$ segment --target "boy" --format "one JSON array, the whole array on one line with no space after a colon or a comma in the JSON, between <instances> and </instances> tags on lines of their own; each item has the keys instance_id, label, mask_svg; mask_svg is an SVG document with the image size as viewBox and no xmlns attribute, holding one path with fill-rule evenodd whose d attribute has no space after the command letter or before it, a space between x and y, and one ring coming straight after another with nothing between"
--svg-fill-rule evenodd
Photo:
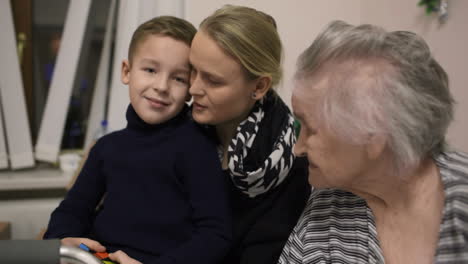
<instances>
[{"instance_id":1,"label":"boy","mask_svg":"<svg viewBox=\"0 0 468 264\"><path fill-rule=\"evenodd\" d=\"M193 122L189 117L187 104L190 75L189 55L190 45L196 30L189 22L175 17L165 16L152 19L140 25L134 33L129 48L128 59L122 62L122 82L129 86L130 103L126 115L128 123L126 128L102 137L91 150L87 160L74 185L57 209L52 213L45 238L61 238L63 244L77 246L82 242L96 252L117 252L109 255L111 259L123 263L217 263L228 250L231 233L229 210L227 203L227 189L214 145ZM94 210L102 198L103 202L98 211Z\"/></svg>"}]
</instances>

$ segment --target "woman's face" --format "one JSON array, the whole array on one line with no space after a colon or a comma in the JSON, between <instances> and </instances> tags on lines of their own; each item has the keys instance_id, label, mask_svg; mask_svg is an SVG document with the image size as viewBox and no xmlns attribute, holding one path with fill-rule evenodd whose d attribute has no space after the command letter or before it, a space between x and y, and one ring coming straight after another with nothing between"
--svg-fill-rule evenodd
<instances>
[{"instance_id":1,"label":"woman's face","mask_svg":"<svg viewBox=\"0 0 468 264\"><path fill-rule=\"evenodd\" d=\"M367 166L368 161L365 146L358 146L337 138L327 127L321 125L313 114L314 105L319 102L322 89L326 89L328 81L324 78L321 80L309 80L298 85L293 92L292 99L292 105L295 116L301 121L301 128L300 135L294 150L296 155L301 156L307 156L309 163L309 183L316 188L327 188L332 187L346 189L352 189L360 180Z\"/></svg>"},{"instance_id":2,"label":"woman's face","mask_svg":"<svg viewBox=\"0 0 468 264\"><path fill-rule=\"evenodd\" d=\"M210 37L201 30L195 36L192 43L190 54L190 62L193 67L191 75L191 86L189 91L193 98L193 116L196 121L203 124L216 125L237 124L246 118L256 101L251 96L255 89L256 82L247 79L240 64L237 60L225 53L217 43Z\"/></svg>"}]
</instances>

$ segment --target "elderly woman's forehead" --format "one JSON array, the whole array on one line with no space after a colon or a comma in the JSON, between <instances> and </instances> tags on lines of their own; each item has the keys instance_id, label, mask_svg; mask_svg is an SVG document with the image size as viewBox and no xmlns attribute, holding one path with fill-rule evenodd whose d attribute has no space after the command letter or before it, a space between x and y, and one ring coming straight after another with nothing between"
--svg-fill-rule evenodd
<instances>
[{"instance_id":1,"label":"elderly woman's forehead","mask_svg":"<svg viewBox=\"0 0 468 264\"><path fill-rule=\"evenodd\" d=\"M389 75L396 72L394 67L388 62L382 59L374 59L348 60L336 62L331 61L324 64L309 74L303 74L301 78L296 81L296 90L304 96L308 94L320 95L327 89L331 87L338 88L349 88L353 89L372 88L375 84L376 79L383 75Z\"/></svg>"},{"instance_id":2,"label":"elderly woman's forehead","mask_svg":"<svg viewBox=\"0 0 468 264\"><path fill-rule=\"evenodd\" d=\"M303 78L299 80L296 80L295 85L293 91L293 98L291 99L298 101L307 100L309 101L320 96L324 91L330 79L325 76L321 76L321 78L316 78L312 77L308 78Z\"/></svg>"},{"instance_id":3,"label":"elderly woman's forehead","mask_svg":"<svg viewBox=\"0 0 468 264\"><path fill-rule=\"evenodd\" d=\"M357 76L361 78L365 77L374 76L376 73L384 71L393 71L393 66L386 60L382 58L357 58L355 59L351 59L336 61L331 61L326 63L316 71L315 75L334 75L335 78L341 76L350 77Z\"/></svg>"}]
</instances>

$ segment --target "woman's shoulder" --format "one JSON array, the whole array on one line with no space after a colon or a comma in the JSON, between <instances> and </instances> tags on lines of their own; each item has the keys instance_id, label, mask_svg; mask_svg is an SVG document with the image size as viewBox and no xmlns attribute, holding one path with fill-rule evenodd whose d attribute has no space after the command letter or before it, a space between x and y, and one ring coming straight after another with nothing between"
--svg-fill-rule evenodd
<instances>
[{"instance_id":1,"label":"woman's shoulder","mask_svg":"<svg viewBox=\"0 0 468 264\"><path fill-rule=\"evenodd\" d=\"M437 166L439 167L441 177L445 188L446 196L453 196L451 195L459 196L463 196L468 198L468 154L463 152L457 151L448 151L442 153L435 158ZM466 202L468 203L468 199Z\"/></svg>"},{"instance_id":2,"label":"woman's shoulder","mask_svg":"<svg viewBox=\"0 0 468 264\"><path fill-rule=\"evenodd\" d=\"M280 263L290 263L290 259L297 258L304 260L308 263L366 263L379 258L377 247L375 246L377 242L372 214L364 200L352 193L337 189L314 189L309 199L307 206L303 213L287 243L280 260ZM352 254L349 253L352 248Z\"/></svg>"},{"instance_id":3,"label":"woman's shoulder","mask_svg":"<svg viewBox=\"0 0 468 264\"><path fill-rule=\"evenodd\" d=\"M315 230L336 224L340 226L345 226L351 223L359 222L364 223L368 216L368 208L366 202L361 198L352 193L337 189L331 188L325 189L313 189L307 203L299 222L298 223L297 228L302 229L302 232L306 233L310 233L310 230Z\"/></svg>"},{"instance_id":4,"label":"woman's shoulder","mask_svg":"<svg viewBox=\"0 0 468 264\"><path fill-rule=\"evenodd\" d=\"M435 159L440 171L440 175L444 186L445 198L445 214L447 219L450 218L453 225L459 225L460 228L464 228L468 237L468 154L466 153L453 151L451 152L444 152Z\"/></svg>"},{"instance_id":5,"label":"woman's shoulder","mask_svg":"<svg viewBox=\"0 0 468 264\"><path fill-rule=\"evenodd\" d=\"M333 188L328 188L324 189L313 189L312 191L306 207L305 214L309 216L309 218L322 217L336 217L342 215L347 215L346 219L356 217L367 217L367 205L364 199L350 192Z\"/></svg>"},{"instance_id":6,"label":"woman's shoulder","mask_svg":"<svg viewBox=\"0 0 468 264\"><path fill-rule=\"evenodd\" d=\"M461 152L452 151L443 153L436 158L436 162L440 170L440 174L444 185L445 199L444 216L439 237L439 249L443 246L443 250L438 250L437 259L455 259L464 261L468 260L468 254L464 249L468 246L466 239L468 236L468 154Z\"/></svg>"}]
</instances>

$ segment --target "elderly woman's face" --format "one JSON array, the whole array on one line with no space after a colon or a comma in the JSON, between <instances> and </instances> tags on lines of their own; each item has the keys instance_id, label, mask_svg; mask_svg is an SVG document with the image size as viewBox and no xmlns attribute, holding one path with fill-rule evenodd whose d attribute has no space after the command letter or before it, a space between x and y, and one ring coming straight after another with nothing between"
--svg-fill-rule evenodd
<instances>
[{"instance_id":1,"label":"elderly woman's face","mask_svg":"<svg viewBox=\"0 0 468 264\"><path fill-rule=\"evenodd\" d=\"M327 127L320 124L313 111L314 107L321 99L321 94L327 87L328 82L326 78L308 80L298 84L293 92L292 101L292 105L294 113L301 123L301 129L299 138L295 146L295 153L299 156L307 156L309 163L309 183L313 186L319 188L336 187L346 189L352 188L353 185L358 184L360 177L367 166L367 156L364 146L357 146L341 140L334 135Z\"/></svg>"},{"instance_id":2,"label":"elderly woman's face","mask_svg":"<svg viewBox=\"0 0 468 264\"><path fill-rule=\"evenodd\" d=\"M252 98L252 94L255 89L256 82L247 79L239 62L224 52L218 44L208 35L200 30L196 35L192 43L190 54L190 62L193 68L191 75L191 86L189 91L193 98L193 116L196 121L203 124L220 125L234 123L240 123L249 113L255 102Z\"/></svg>"}]
</instances>

